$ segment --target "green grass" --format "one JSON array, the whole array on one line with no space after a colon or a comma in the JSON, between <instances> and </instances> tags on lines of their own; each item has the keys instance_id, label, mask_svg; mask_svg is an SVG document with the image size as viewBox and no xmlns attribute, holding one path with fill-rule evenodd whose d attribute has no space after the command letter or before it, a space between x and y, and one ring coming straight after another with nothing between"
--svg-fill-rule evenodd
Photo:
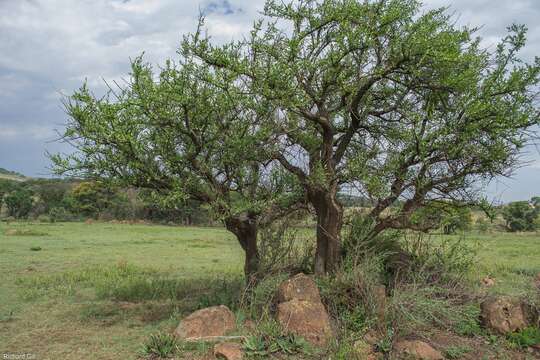
<instances>
[{"instance_id":1,"label":"green grass","mask_svg":"<svg viewBox=\"0 0 540 360\"><path fill-rule=\"evenodd\" d=\"M495 281L495 285L487 290L489 293L500 294L506 294L524 296L529 294L535 290L532 285L533 278L540 272L540 233L515 233L495 232L490 234L481 234L473 233L465 235L465 241L478 246L478 266L475 268L474 279L478 284L481 279L487 276L491 276Z\"/></svg>"},{"instance_id":2,"label":"green grass","mask_svg":"<svg viewBox=\"0 0 540 360\"><path fill-rule=\"evenodd\" d=\"M0 352L32 353L43 359L74 358L125 359L138 358L141 345L151 333L173 330L184 314L197 308L220 303L234 305L235 298L230 295L242 284L243 253L233 237L224 229L95 223L90 225L82 223L35 224L29 223L0 223L0 270L3 274L0 289ZM41 251L29 250L40 247Z\"/></svg>"},{"instance_id":3,"label":"green grass","mask_svg":"<svg viewBox=\"0 0 540 360\"><path fill-rule=\"evenodd\" d=\"M171 332L184 315L197 308L217 304L226 304L234 308L237 304L236 292L242 284L243 253L231 234L220 228L173 227L148 225L63 223L50 224L21 222L8 224L0 222L0 270L2 274L0 287L0 352L5 353L33 353L40 359L78 358L117 359L134 359L139 358L142 344L147 343L151 334ZM496 279L496 285L489 292L513 294L523 294L532 290L531 280L540 270L540 234L470 234L465 241L480 244L480 258L474 275L475 282L488 275ZM478 330L475 321L461 324L464 333L473 336ZM264 298L270 295L263 292L255 295ZM449 349L455 354L461 349Z\"/></svg>"}]
</instances>

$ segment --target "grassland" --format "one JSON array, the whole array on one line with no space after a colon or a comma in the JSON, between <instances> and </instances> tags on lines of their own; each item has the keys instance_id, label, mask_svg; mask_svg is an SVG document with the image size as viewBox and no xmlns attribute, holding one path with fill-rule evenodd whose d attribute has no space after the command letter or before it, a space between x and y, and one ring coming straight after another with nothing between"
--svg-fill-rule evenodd
<instances>
[{"instance_id":1,"label":"grassland","mask_svg":"<svg viewBox=\"0 0 540 360\"><path fill-rule=\"evenodd\" d=\"M2 274L0 285L0 353L33 353L40 359L130 359L138 357L141 344L150 333L172 330L184 314L199 307L220 303L231 303L235 300L228 297L242 282L242 252L233 237L223 229L101 223L88 224L75 223L42 224L38 223L0 223L0 270ZM464 241L478 247L478 265L473 276L474 282L488 275L496 279L496 286L483 290L498 293L525 294L532 289L532 279L540 270L540 234L473 234L466 235Z\"/></svg>"}]
</instances>

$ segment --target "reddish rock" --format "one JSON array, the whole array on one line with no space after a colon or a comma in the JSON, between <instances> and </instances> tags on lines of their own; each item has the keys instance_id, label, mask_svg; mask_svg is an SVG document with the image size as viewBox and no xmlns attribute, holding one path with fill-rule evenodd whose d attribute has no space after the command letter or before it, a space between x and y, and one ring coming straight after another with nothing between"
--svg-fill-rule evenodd
<instances>
[{"instance_id":1,"label":"reddish rock","mask_svg":"<svg viewBox=\"0 0 540 360\"><path fill-rule=\"evenodd\" d=\"M314 280L310 277L302 273L300 273L282 283L279 287L277 294L277 299L279 303L295 300L315 302L321 302L320 294L317 286Z\"/></svg>"},{"instance_id":2,"label":"reddish rock","mask_svg":"<svg viewBox=\"0 0 540 360\"><path fill-rule=\"evenodd\" d=\"M328 314L326 310L321 302L313 302L294 299L290 301L285 302L278 305L277 314L277 320L285 331L301 336L315 346L322 346L326 345L332 336L332 331Z\"/></svg>"},{"instance_id":3,"label":"reddish rock","mask_svg":"<svg viewBox=\"0 0 540 360\"><path fill-rule=\"evenodd\" d=\"M424 341L416 340L401 340L394 346L394 350L400 355L409 358L420 360L443 360L444 356L430 345Z\"/></svg>"},{"instance_id":4,"label":"reddish rock","mask_svg":"<svg viewBox=\"0 0 540 360\"><path fill-rule=\"evenodd\" d=\"M208 337L223 336L235 329L236 326L235 317L228 307L221 305L198 310L182 320L175 331L175 335L180 338L186 340L203 340Z\"/></svg>"},{"instance_id":5,"label":"reddish rock","mask_svg":"<svg viewBox=\"0 0 540 360\"><path fill-rule=\"evenodd\" d=\"M217 359L236 360L241 360L243 357L243 353L241 345L236 343L225 342L227 343L222 343L214 345L214 355Z\"/></svg>"},{"instance_id":6,"label":"reddish rock","mask_svg":"<svg viewBox=\"0 0 540 360\"><path fill-rule=\"evenodd\" d=\"M506 334L525 328L527 325L527 317L522 306L522 302L518 299L505 296L487 298L481 305L481 318L483 326L499 334Z\"/></svg>"}]
</instances>

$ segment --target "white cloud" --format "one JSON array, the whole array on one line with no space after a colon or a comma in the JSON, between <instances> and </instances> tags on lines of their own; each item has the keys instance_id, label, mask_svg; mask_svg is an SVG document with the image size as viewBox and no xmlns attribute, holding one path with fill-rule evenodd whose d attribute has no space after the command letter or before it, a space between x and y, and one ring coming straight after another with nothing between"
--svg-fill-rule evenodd
<instances>
[{"instance_id":1,"label":"white cloud","mask_svg":"<svg viewBox=\"0 0 540 360\"><path fill-rule=\"evenodd\" d=\"M0 126L0 140L6 140L18 139L22 142L30 140L52 140L56 135L55 131L49 126L24 125L16 127L10 126Z\"/></svg>"}]
</instances>

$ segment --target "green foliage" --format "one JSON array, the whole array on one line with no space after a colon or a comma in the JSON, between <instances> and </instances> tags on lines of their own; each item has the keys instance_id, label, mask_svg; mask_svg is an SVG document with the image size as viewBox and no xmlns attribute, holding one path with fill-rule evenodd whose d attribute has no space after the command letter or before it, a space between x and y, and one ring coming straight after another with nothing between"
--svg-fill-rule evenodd
<instances>
[{"instance_id":1,"label":"green foliage","mask_svg":"<svg viewBox=\"0 0 540 360\"><path fill-rule=\"evenodd\" d=\"M272 305L275 295L280 284L288 278L289 274L285 273L279 273L277 274L271 274L259 280L255 286L249 291L245 293L242 302L242 306L247 309L251 318L256 319L262 319L267 313L268 308Z\"/></svg>"},{"instance_id":2,"label":"green foliage","mask_svg":"<svg viewBox=\"0 0 540 360\"><path fill-rule=\"evenodd\" d=\"M51 222L63 222L73 220L74 216L65 208L63 207L54 207L49 210L49 215Z\"/></svg>"},{"instance_id":3,"label":"green foliage","mask_svg":"<svg viewBox=\"0 0 540 360\"><path fill-rule=\"evenodd\" d=\"M540 344L540 329L537 327L528 327L516 332L510 333L507 337L510 342L519 348L523 349L533 345L537 345Z\"/></svg>"},{"instance_id":4,"label":"green foliage","mask_svg":"<svg viewBox=\"0 0 540 360\"><path fill-rule=\"evenodd\" d=\"M148 300L162 300L181 301L184 310L191 311L210 306L226 305L232 309L238 308L238 300L243 282L240 277L226 278L182 279L157 273L153 268L142 268L128 264L120 263L115 266L99 267L91 267L49 276L37 276L32 278L19 280L21 284L33 290L32 298L46 292L62 294L72 294L77 289L92 288L98 299L137 302Z\"/></svg>"},{"instance_id":5,"label":"green foliage","mask_svg":"<svg viewBox=\"0 0 540 360\"><path fill-rule=\"evenodd\" d=\"M475 223L477 230L482 233L486 233L490 228L490 227L492 224L486 219L482 217L481 217L477 219Z\"/></svg>"},{"instance_id":6,"label":"green foliage","mask_svg":"<svg viewBox=\"0 0 540 360\"><path fill-rule=\"evenodd\" d=\"M361 261L343 265L333 276L328 276L320 279L319 283L322 299L332 317L337 320L341 328L349 332L359 332L377 323L379 319L377 319L381 299L376 296L377 292L376 288L379 287L383 279L383 266L381 258L374 255L371 257L365 258ZM379 325L384 327L384 323Z\"/></svg>"},{"instance_id":7,"label":"green foliage","mask_svg":"<svg viewBox=\"0 0 540 360\"><path fill-rule=\"evenodd\" d=\"M307 273L312 273L312 261L314 250L314 241L310 238L305 239L299 231L293 227L291 220L283 219L260 229L258 243L260 260L259 271L259 277L263 278L269 275L285 273L295 274L300 272Z\"/></svg>"},{"instance_id":8,"label":"green foliage","mask_svg":"<svg viewBox=\"0 0 540 360\"><path fill-rule=\"evenodd\" d=\"M445 356L449 359L461 359L465 356L464 355L472 351L471 347L465 346L450 346L446 348L444 352Z\"/></svg>"},{"instance_id":9,"label":"green foliage","mask_svg":"<svg viewBox=\"0 0 540 360\"><path fill-rule=\"evenodd\" d=\"M32 208L33 200L31 192L25 189L19 189L10 193L4 197L4 201L7 207L8 211L8 215L17 218L17 219L26 218L30 212Z\"/></svg>"},{"instance_id":10,"label":"green foliage","mask_svg":"<svg viewBox=\"0 0 540 360\"><path fill-rule=\"evenodd\" d=\"M83 214L84 216L95 217L111 204L112 191L101 183L97 182L81 182L74 187L70 195L72 197L73 201L71 205L75 212Z\"/></svg>"},{"instance_id":11,"label":"green foliage","mask_svg":"<svg viewBox=\"0 0 540 360\"><path fill-rule=\"evenodd\" d=\"M404 235L401 244L403 249L407 255L405 263L401 264L402 270L406 270L405 278L409 282L422 282L452 287L456 284L462 283L466 279L477 260L478 254L478 246L468 241L464 238L453 239L441 238L420 233Z\"/></svg>"},{"instance_id":12,"label":"green foliage","mask_svg":"<svg viewBox=\"0 0 540 360\"><path fill-rule=\"evenodd\" d=\"M258 325L257 331L258 335L249 336L244 343L244 349L247 355L257 358L267 358L267 357L277 353L284 355L307 354L312 354L312 347L301 337L291 334L285 334L283 333L279 324L272 320L265 320Z\"/></svg>"},{"instance_id":13,"label":"green foliage","mask_svg":"<svg viewBox=\"0 0 540 360\"><path fill-rule=\"evenodd\" d=\"M17 182L0 178L0 209L3 204L4 198L4 196L10 192L15 190L16 189L20 186Z\"/></svg>"},{"instance_id":14,"label":"green foliage","mask_svg":"<svg viewBox=\"0 0 540 360\"><path fill-rule=\"evenodd\" d=\"M480 317L480 308L476 305L471 305L463 308L460 319L455 323L454 327L454 331L458 334L462 336L472 337L482 335L485 333L481 326L479 321Z\"/></svg>"},{"instance_id":15,"label":"green foliage","mask_svg":"<svg viewBox=\"0 0 540 360\"><path fill-rule=\"evenodd\" d=\"M532 231L536 229L537 223L536 224L540 211L540 207L532 203L525 201L521 201L517 202L513 202L502 208L502 215L505 221L506 227L510 232L523 231Z\"/></svg>"},{"instance_id":16,"label":"green foliage","mask_svg":"<svg viewBox=\"0 0 540 360\"><path fill-rule=\"evenodd\" d=\"M151 334L143 346L142 352L146 355L154 357L155 356L162 358L168 358L172 356L177 350L177 341L174 335L167 333L159 333L155 334Z\"/></svg>"},{"instance_id":17,"label":"green foliage","mask_svg":"<svg viewBox=\"0 0 540 360\"><path fill-rule=\"evenodd\" d=\"M384 335L384 337L379 340L375 345L376 345L377 350L383 353L388 353L391 351L394 338L394 330L393 328L389 328Z\"/></svg>"},{"instance_id":18,"label":"green foliage","mask_svg":"<svg viewBox=\"0 0 540 360\"><path fill-rule=\"evenodd\" d=\"M470 209L467 207L451 207L445 214L442 220L441 224L444 234L454 234L458 231L464 231L469 229L472 223L472 215Z\"/></svg>"},{"instance_id":19,"label":"green foliage","mask_svg":"<svg viewBox=\"0 0 540 360\"><path fill-rule=\"evenodd\" d=\"M474 190L479 181L507 174L519 163L517 155L530 138L528 128L539 123L535 89L539 82L540 59L527 63L521 60L519 52L525 45L526 26L513 25L508 28L508 34L494 50L483 49L475 28L457 27L447 8L423 11L420 2L412 0L370 2L331 0L320 1L282 2L266 1L263 20L256 22L247 40L218 46L214 44L199 31L185 41L182 46L216 71L226 69L232 72L245 92L258 99L259 108L275 108L276 115L263 122L279 141L267 144L271 157L297 178L307 192L320 194L312 199L335 199L337 184L354 186L373 202L374 207L371 212L376 232L388 228L426 230L412 218L417 210L444 201L481 201ZM462 225L463 218L459 215L445 226L449 232Z\"/></svg>"},{"instance_id":20,"label":"green foliage","mask_svg":"<svg viewBox=\"0 0 540 360\"><path fill-rule=\"evenodd\" d=\"M34 246L29 248L31 249L29 250L34 251L40 251L43 249L39 246Z\"/></svg>"},{"instance_id":21,"label":"green foliage","mask_svg":"<svg viewBox=\"0 0 540 360\"><path fill-rule=\"evenodd\" d=\"M372 218L359 212L354 212L351 216L350 222L346 224L346 230L343 247L345 254L346 252L345 262L348 263L361 261L365 258L375 256L385 259L394 254L400 252L401 248L399 241L401 233L397 231L388 230L374 235L373 229L375 224Z\"/></svg>"}]
</instances>

